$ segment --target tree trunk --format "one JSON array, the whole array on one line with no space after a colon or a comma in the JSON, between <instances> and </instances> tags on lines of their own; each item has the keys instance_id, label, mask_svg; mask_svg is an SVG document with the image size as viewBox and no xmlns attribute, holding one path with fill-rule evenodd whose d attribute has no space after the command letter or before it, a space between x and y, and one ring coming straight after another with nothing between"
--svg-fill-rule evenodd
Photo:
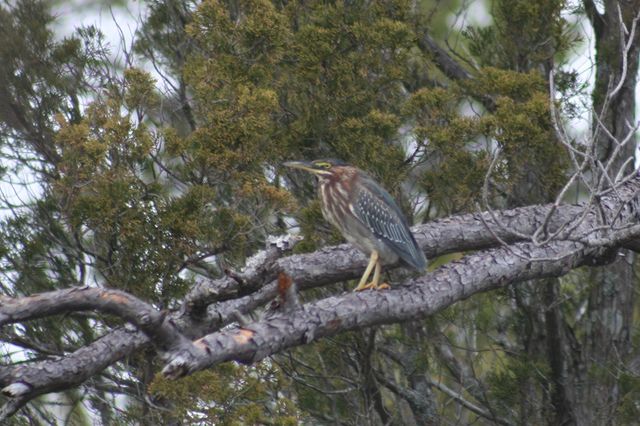
<instances>
[{"instance_id":1,"label":"tree trunk","mask_svg":"<svg viewBox=\"0 0 640 426\"><path fill-rule=\"evenodd\" d=\"M582 356L577 383L585 384L576 388L576 424L615 424L615 415L621 401L617 374L628 360L631 349L630 329L635 303L634 253L628 250L620 250L615 261L609 265L593 269L591 275L592 286L589 295L584 336L582 342ZM594 113L600 115L600 121L608 133L601 126L595 118L592 125L595 136L594 143L598 160L604 165L611 160L612 166L608 174L612 182L618 175L627 174L633 171L633 161L626 162L634 156L636 146L635 138L621 148L617 145L626 138L635 122L636 101L635 94L640 48L637 30L633 36L628 54L625 59L624 45L631 35L627 35L621 40L621 17L627 30L631 33L633 20L640 9L640 1L623 2L606 0L604 15L592 9L590 17L596 36L596 80L592 98Z\"/></svg>"}]
</instances>

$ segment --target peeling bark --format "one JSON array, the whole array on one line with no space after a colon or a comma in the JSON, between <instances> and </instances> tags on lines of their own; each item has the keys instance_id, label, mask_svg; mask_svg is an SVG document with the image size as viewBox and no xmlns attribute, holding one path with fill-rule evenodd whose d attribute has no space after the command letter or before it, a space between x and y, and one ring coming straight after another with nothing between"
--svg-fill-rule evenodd
<instances>
[{"instance_id":1,"label":"peeling bark","mask_svg":"<svg viewBox=\"0 0 640 426\"><path fill-rule=\"evenodd\" d=\"M603 13L599 13L592 1L588 0L584 3L595 33L596 69L595 87L592 93L593 105L593 125L594 141L597 159L602 164L610 164L609 178L614 180L617 174L630 173L633 168L633 162L628 160L633 158L636 148L635 128L636 91L640 52L640 32L637 28L640 11L640 1L603 0ZM574 355L573 361L581 364L581 370L574 373L576 394L573 403L576 413L576 420L566 424L614 424L615 414L620 402L619 381L615 373L609 372L618 368L611 365L612 359L624 364L632 351L631 326L636 298L634 287L636 281L634 269L635 254L623 249L609 267L592 271L593 286L590 292L587 310L585 328L589 331L580 342L581 352ZM601 371L595 379L591 376L596 369Z\"/></svg>"},{"instance_id":2,"label":"peeling bark","mask_svg":"<svg viewBox=\"0 0 640 426\"><path fill-rule=\"evenodd\" d=\"M14 397L4 409L5 417L36 395L76 386L126 356L153 342L167 363L163 371L168 377L179 377L222 362L232 360L249 363L286 349L349 330L383 324L412 320L432 314L477 293L532 279L562 276L578 266L602 264L612 261L618 248L639 238L638 213L639 178L635 178L600 200L596 215L594 206L560 206L551 218L549 230L563 226L572 231L561 239L542 245L531 242L514 242L523 239L508 229L515 229L520 234L532 233L544 223L551 206L535 206L496 213L503 227L497 226L489 214L476 214L453 217L414 228L419 243L429 257L461 250L480 250L425 275L408 279L387 291L342 294L301 305L288 305L287 309L269 311L254 323L219 330L235 321L239 314L248 313L282 295L282 284L279 292L276 272L284 272L302 290L357 277L365 267L366 259L361 253L347 245L325 248L313 253L266 260L268 267L254 268L241 281L228 276L218 280L202 281L187 298L204 294L210 305L196 313L186 308L165 317L150 306L125 293L101 289L78 288L15 299L2 299L0 306L0 321L6 323L38 318L72 310L91 309L118 315L136 326L116 329L94 342L63 357L0 368L0 385L6 395ZM254 292L243 296L237 290L242 283L255 281ZM228 292L220 301L211 303L211 295L219 295L236 286L235 300ZM580 215L588 207L590 212Z\"/></svg>"}]
</instances>

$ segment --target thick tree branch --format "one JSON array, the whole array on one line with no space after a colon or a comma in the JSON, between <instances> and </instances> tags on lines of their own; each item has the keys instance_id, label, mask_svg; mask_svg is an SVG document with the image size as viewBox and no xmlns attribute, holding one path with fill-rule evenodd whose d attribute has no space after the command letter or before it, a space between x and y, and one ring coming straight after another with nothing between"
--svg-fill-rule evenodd
<instances>
[{"instance_id":1,"label":"thick tree branch","mask_svg":"<svg viewBox=\"0 0 640 426\"><path fill-rule=\"evenodd\" d=\"M53 359L0 368L0 384L3 388L3 393L12 398L0 412L0 420L9 416L22 406L10 402L20 400L25 403L37 396L46 393L68 389L82 383L140 347L148 340L142 332L122 328L113 331L89 345L78 350L61 359Z\"/></svg>"},{"instance_id":2,"label":"thick tree branch","mask_svg":"<svg viewBox=\"0 0 640 426\"><path fill-rule=\"evenodd\" d=\"M251 362L287 348L350 329L406 320L431 314L475 293L527 279L562 275L580 265L607 262L618 246L637 240L640 232L637 216L637 193L640 188L640 179L635 178L601 199L599 207L605 214L584 213L585 206L559 206L548 223L549 232L579 217L583 218L566 241L557 241L541 246L531 242L512 243L520 239L508 229L517 229L520 234L531 235L545 220L551 206L534 206L496 213L506 228L495 226L489 214L471 214L449 218L414 228L418 241L429 258L455 251L479 250L497 246L496 235L509 245L471 255L425 276L408 280L390 291L340 295L311 303L285 313L277 312L251 325L218 332L224 326L234 321L238 313L246 314L274 299L278 293L276 281L265 284L258 279L255 292L239 298L215 302L195 316L188 309L168 315L161 324L175 324L178 333L193 339L208 335L195 343L183 339L166 353L169 361L165 371L167 375L178 376L230 359ZM8 394L31 398L41 394L75 386L151 342L143 332L122 328L111 332L91 344L64 357L0 368L0 384ZM250 269L268 281L278 271L286 271L301 290L357 277L367 263L365 257L348 244L322 249L314 253L286 257L275 260L267 256L269 267ZM11 321L34 316L21 313L14 303L33 299L9 299L4 316L13 315ZM235 278L227 277L206 282L215 291L222 282L237 290L241 284ZM64 310L41 303L48 315ZM124 318L136 324L135 313L120 314ZM76 309L89 307L68 300L67 308L74 304ZM81 289L65 290L71 299ZM243 280L255 279L252 272L243 275Z\"/></svg>"},{"instance_id":3,"label":"thick tree branch","mask_svg":"<svg viewBox=\"0 0 640 426\"><path fill-rule=\"evenodd\" d=\"M158 311L146 303L125 292L100 288L95 288L83 286L37 294L21 298L13 298L0 295L0 326L32 319L42 318L53 315L76 311L93 310L117 315L145 330L150 322L154 328L162 322L162 316Z\"/></svg>"},{"instance_id":4,"label":"thick tree branch","mask_svg":"<svg viewBox=\"0 0 640 426\"><path fill-rule=\"evenodd\" d=\"M191 304L219 302L239 297L249 288L265 290L263 283L274 279L279 271L286 271L294 280L300 289L304 289L355 278L361 275L368 259L348 243L337 246L324 248L316 252L285 257L272 262L272 256L266 256L268 268L252 268L253 272L242 272L242 280L229 276L216 280L200 280L186 298ZM521 234L532 235L541 225L553 207L549 205L537 205L494 213L502 226L497 226L490 213L477 213L456 216L413 227L413 232L419 244L429 259L448 253L484 249L494 247L499 243L495 236L508 243L522 241L521 237L512 233L508 229L515 229ZM560 207L550 218L548 228L554 231L579 216L584 210L584 206L576 205L572 206L566 205ZM266 302L277 294L273 284L261 302Z\"/></svg>"},{"instance_id":5,"label":"thick tree branch","mask_svg":"<svg viewBox=\"0 0 640 426\"><path fill-rule=\"evenodd\" d=\"M176 355L162 372L170 377L177 377L228 360L253 362L284 349L347 330L388 323L404 321L431 314L473 294L517 282L538 278L560 276L579 266L611 261L610 248L640 237L640 228L634 225L638 219L637 189L632 186L639 184L637 177L632 183L620 188L611 198L600 200L601 216L587 215L574 227L575 241L557 241L541 246L531 243L521 243L471 255L461 260L444 266L432 273L406 282L397 290L333 297L309 304L289 314L276 316L248 326L211 334L195 341L201 356L189 358L195 351ZM606 231L606 238L601 234Z\"/></svg>"},{"instance_id":6,"label":"thick tree branch","mask_svg":"<svg viewBox=\"0 0 640 426\"><path fill-rule=\"evenodd\" d=\"M133 324L150 338L158 350L162 352L171 350L180 344L182 336L170 321L165 321L165 314L157 310L150 305L125 292L101 288L81 287L72 288L42 293L22 298L12 298L0 295L0 327L9 324L59 314L85 310L92 310L116 315Z\"/></svg>"},{"instance_id":7,"label":"thick tree branch","mask_svg":"<svg viewBox=\"0 0 640 426\"><path fill-rule=\"evenodd\" d=\"M471 74L436 43L430 35L425 33L422 37L419 37L417 41L419 48L431 54L435 63L442 72L449 78L453 80L462 80L470 78Z\"/></svg>"},{"instance_id":8,"label":"thick tree branch","mask_svg":"<svg viewBox=\"0 0 640 426\"><path fill-rule=\"evenodd\" d=\"M517 250L529 253L534 257L557 259L539 262L513 256L510 248L500 248L468 256L461 260L444 266L434 272L418 278L409 280L389 291L354 293L331 297L307 304L290 314L281 314L249 325L207 335L193 343L200 350L176 354L162 371L166 376L175 378L230 360L251 363L283 350L342 332L359 328L411 320L435 313L458 301L477 293L536 278L560 276L579 266L593 264L604 256L603 248L588 248L582 243L556 242L544 247L537 247L531 243L518 244Z\"/></svg>"},{"instance_id":9,"label":"thick tree branch","mask_svg":"<svg viewBox=\"0 0 640 426\"><path fill-rule=\"evenodd\" d=\"M438 69L447 77L453 81L464 81L475 77L455 59L432 38L428 33L424 33L417 41L418 47L424 52L430 55ZM495 110L497 101L488 95L478 97L478 100L490 111Z\"/></svg>"},{"instance_id":10,"label":"thick tree branch","mask_svg":"<svg viewBox=\"0 0 640 426\"><path fill-rule=\"evenodd\" d=\"M4 386L1 393L16 399L3 409L0 417L10 415L27 401L37 395L77 385L112 364L118 359L150 340L160 354L177 350L188 350L191 345L191 341L181 334L172 322L166 318L165 314L131 295L121 291L99 288L75 287L21 298L0 297L0 326L53 315L84 310L93 310L118 316L134 325L144 333L126 330L115 331L104 337L64 358L64 362L46 361L20 365L12 369L0 369L0 381Z\"/></svg>"}]
</instances>

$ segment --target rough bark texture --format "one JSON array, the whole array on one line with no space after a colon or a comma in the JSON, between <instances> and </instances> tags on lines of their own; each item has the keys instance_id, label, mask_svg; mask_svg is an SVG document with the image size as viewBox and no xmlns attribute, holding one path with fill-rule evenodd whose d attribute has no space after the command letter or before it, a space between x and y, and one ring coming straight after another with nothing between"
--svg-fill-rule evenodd
<instances>
[{"instance_id":1,"label":"rough bark texture","mask_svg":"<svg viewBox=\"0 0 640 426\"><path fill-rule=\"evenodd\" d=\"M463 259L444 266L432 273L407 281L388 291L353 293L332 297L304 305L298 310L289 314L278 314L255 323L207 335L194 343L202 350L195 358L191 358L193 351L184 354L177 352L162 372L171 377L179 377L224 361L234 360L251 363L290 347L308 343L319 338L333 335L339 332L371 326L411 320L435 313L460 300L465 299L479 292L506 286L515 282L536 278L560 276L579 266L596 264L601 259L610 259L603 247L587 248L581 243L556 242L543 247L536 247L530 243L521 243L510 247L494 249L468 256ZM516 250L547 261L533 261L525 257L513 256L512 250Z\"/></svg>"},{"instance_id":2,"label":"rough bark texture","mask_svg":"<svg viewBox=\"0 0 640 426\"><path fill-rule=\"evenodd\" d=\"M562 407L571 407L575 417L568 420L566 424L612 424L616 410L620 403L619 382L615 371L628 361L632 349L631 332L632 317L635 303L635 275L634 270L635 254L627 250L621 250L611 265L593 270L592 275L593 286L589 298L587 314L587 335L581 343L581 351L572 355L583 367L575 372L574 382L576 393L572 404L566 404ZM604 4L604 13L600 14L591 1L585 3L595 33L596 77L593 99L594 114L600 117L593 120L594 142L598 160L604 165L611 161L610 178L614 179L619 172L630 173L634 163L626 161L634 156L636 147L635 138L621 146L634 126L636 106L635 98L640 50L640 31L632 32L633 22L640 11L640 1L635 0L626 2L606 0Z\"/></svg>"},{"instance_id":3,"label":"rough bark texture","mask_svg":"<svg viewBox=\"0 0 640 426\"><path fill-rule=\"evenodd\" d=\"M640 178L635 178L602 199L596 212L595 206L562 206L555 211L549 226L551 230L561 227L572 230L564 239L540 245L525 241L501 246L496 238L511 242L520 238L512 232L495 224L490 214L463 215L416 227L417 240L429 257L458 250L495 248L477 252L420 277L408 279L387 291L342 294L302 305L289 305L286 311L276 308L269 310L256 322L219 330L257 307L262 306L278 296L278 283L267 281L283 270L295 282L300 290L357 277L367 263L364 256L348 245L326 248L314 253L286 257L274 260L272 256L264 256L251 260L265 267L250 266L241 279L228 277L200 283L186 299L193 300L203 297L210 304L207 309L191 310L192 304L186 304L183 310L164 317L146 304L124 293L101 289L77 288L17 299L5 299L0 307L0 319L5 324L76 310L94 309L118 315L136 326L116 329L89 345L61 358L44 360L0 369L0 383L4 394L14 398L4 408L3 416L9 415L31 398L41 394L75 386L125 356L152 342L167 362L163 372L170 377L177 377L229 360L253 362L286 349L345 331L370 326L410 320L435 313L456 302L477 293L536 278L560 276L579 266L606 263L615 259L616 248L638 239L638 194L640 190ZM551 206L534 206L495 214L502 223L521 233L531 233L545 221ZM240 289L252 281L254 292L241 296ZM144 324L154 324L155 331Z\"/></svg>"}]
</instances>

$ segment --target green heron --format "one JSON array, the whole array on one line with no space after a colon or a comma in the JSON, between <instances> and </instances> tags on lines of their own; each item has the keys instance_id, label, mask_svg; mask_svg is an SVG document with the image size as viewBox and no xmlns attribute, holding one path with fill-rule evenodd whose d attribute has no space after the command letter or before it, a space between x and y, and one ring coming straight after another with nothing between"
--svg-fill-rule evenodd
<instances>
[{"instance_id":1,"label":"green heron","mask_svg":"<svg viewBox=\"0 0 640 426\"><path fill-rule=\"evenodd\" d=\"M381 268L381 263L394 263L399 259L418 270L423 272L427 262L423 252L419 248L410 230L406 219L391 195L365 172L338 160L328 160L324 159L307 162L296 161L283 163L285 166L307 171L317 176L319 185L318 189L323 217L337 227L348 241L370 256L369 262L355 292L370 288L375 289L389 288L387 284L379 284ZM374 269L373 279L368 285L366 282Z\"/></svg>"}]
</instances>

